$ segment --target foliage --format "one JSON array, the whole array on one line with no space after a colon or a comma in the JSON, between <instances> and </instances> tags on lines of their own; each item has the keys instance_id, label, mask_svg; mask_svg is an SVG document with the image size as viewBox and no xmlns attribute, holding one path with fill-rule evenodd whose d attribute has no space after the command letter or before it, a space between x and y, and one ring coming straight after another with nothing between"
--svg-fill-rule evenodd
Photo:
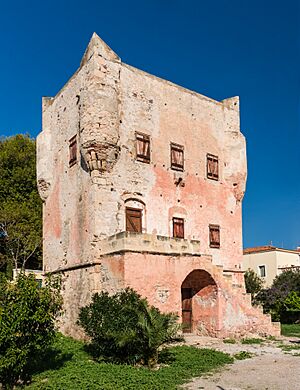
<instances>
[{"instance_id":1,"label":"foliage","mask_svg":"<svg viewBox=\"0 0 300 390\"><path fill-rule=\"evenodd\" d=\"M285 299L283 303L284 308L286 311L295 312L300 312L300 295L298 295L298 293L294 291L293 291L289 293L289 294Z\"/></svg>"},{"instance_id":2,"label":"foliage","mask_svg":"<svg viewBox=\"0 0 300 390\"><path fill-rule=\"evenodd\" d=\"M281 324L281 334L284 336L295 337L299 337L300 339L300 324Z\"/></svg>"},{"instance_id":3,"label":"foliage","mask_svg":"<svg viewBox=\"0 0 300 390\"><path fill-rule=\"evenodd\" d=\"M151 366L157 363L158 349L162 344L172 341L176 336L179 329L176 316L172 314L163 314L156 308L149 305L146 299L142 299L134 290L128 288L111 296L105 292L98 293L93 296L91 304L81 309L78 322L84 329L86 333L92 340L92 347L97 358L102 357L110 360L114 362L125 362L130 364L143 363Z\"/></svg>"},{"instance_id":4,"label":"foliage","mask_svg":"<svg viewBox=\"0 0 300 390\"><path fill-rule=\"evenodd\" d=\"M17 135L12 137L0 139L0 169L1 173L0 180L0 269L13 266L24 267L27 261L31 262L32 266L36 266L41 263L42 210L42 203L37 191L36 178L36 162L35 141L24 135Z\"/></svg>"},{"instance_id":5,"label":"foliage","mask_svg":"<svg viewBox=\"0 0 300 390\"><path fill-rule=\"evenodd\" d=\"M261 344L265 341L263 339L257 338L245 338L241 340L241 343L244 344Z\"/></svg>"},{"instance_id":6,"label":"foliage","mask_svg":"<svg viewBox=\"0 0 300 390\"><path fill-rule=\"evenodd\" d=\"M39 287L33 275L26 276L21 272L14 283L7 280L2 276L0 280L0 382L4 386L10 388L18 380L25 380L28 374L36 356L44 351L46 347L50 345L55 335L55 320L61 307L62 301L59 293L60 287L60 280L56 277L47 278L45 287Z\"/></svg>"},{"instance_id":7,"label":"foliage","mask_svg":"<svg viewBox=\"0 0 300 390\"><path fill-rule=\"evenodd\" d=\"M164 349L159 355L159 360L160 368L157 370L150 370L144 367L134 367L130 365L115 364L100 362L95 362L85 350L84 343L59 335L58 335L54 346L57 352L52 358L47 360L43 359L43 368L34 374L32 384L25 389L39 390L52 389L69 389L76 390L89 389L114 390L118 389L135 390L166 390L175 390L180 385L194 377L199 376L223 365L233 362L233 358L227 354L213 350L196 348L187 346L177 346Z\"/></svg>"},{"instance_id":8,"label":"foliage","mask_svg":"<svg viewBox=\"0 0 300 390\"><path fill-rule=\"evenodd\" d=\"M254 354L247 351L241 351L233 355L234 358L238 360L242 360L250 358L252 358Z\"/></svg>"},{"instance_id":9,"label":"foliage","mask_svg":"<svg viewBox=\"0 0 300 390\"><path fill-rule=\"evenodd\" d=\"M258 276L253 270L249 268L244 274L244 278L245 282L246 292L251 294L252 299L254 298L256 294L260 292L262 288L264 283L263 279Z\"/></svg>"},{"instance_id":10,"label":"foliage","mask_svg":"<svg viewBox=\"0 0 300 390\"><path fill-rule=\"evenodd\" d=\"M229 339L223 339L223 342L227 344L236 344L236 340L231 338L227 338Z\"/></svg>"},{"instance_id":11,"label":"foliage","mask_svg":"<svg viewBox=\"0 0 300 390\"><path fill-rule=\"evenodd\" d=\"M256 295L255 301L263 305L264 311L271 314L273 320L280 321L285 323L294 322L300 318L299 302L300 292L300 272L299 268L294 270L287 270L276 277L271 287L263 290Z\"/></svg>"},{"instance_id":12,"label":"foliage","mask_svg":"<svg viewBox=\"0 0 300 390\"><path fill-rule=\"evenodd\" d=\"M284 351L289 351L287 352L291 351L298 350L300 349L300 345L298 345L294 343L295 344L281 344L277 346L280 348Z\"/></svg>"},{"instance_id":13,"label":"foliage","mask_svg":"<svg viewBox=\"0 0 300 390\"><path fill-rule=\"evenodd\" d=\"M270 335L266 337L266 340L271 341L278 341L278 339L274 336Z\"/></svg>"}]
</instances>

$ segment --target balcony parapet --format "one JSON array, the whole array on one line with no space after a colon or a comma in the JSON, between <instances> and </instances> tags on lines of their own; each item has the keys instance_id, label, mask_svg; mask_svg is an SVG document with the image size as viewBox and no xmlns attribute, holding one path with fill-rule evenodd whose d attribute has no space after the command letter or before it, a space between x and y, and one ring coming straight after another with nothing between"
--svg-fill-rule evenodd
<instances>
[{"instance_id":1,"label":"balcony parapet","mask_svg":"<svg viewBox=\"0 0 300 390\"><path fill-rule=\"evenodd\" d=\"M124 232L121 232L100 241L94 241L92 245L96 247L100 255L103 255L121 252L132 252L147 253L171 255L184 255L201 256L200 247L200 241L174 238L152 234Z\"/></svg>"}]
</instances>

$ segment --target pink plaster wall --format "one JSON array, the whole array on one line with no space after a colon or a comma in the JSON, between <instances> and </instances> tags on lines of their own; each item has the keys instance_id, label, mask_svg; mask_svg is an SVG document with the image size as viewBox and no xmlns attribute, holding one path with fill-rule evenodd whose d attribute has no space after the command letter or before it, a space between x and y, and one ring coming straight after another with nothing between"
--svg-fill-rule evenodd
<instances>
[{"instance_id":1,"label":"pink plaster wall","mask_svg":"<svg viewBox=\"0 0 300 390\"><path fill-rule=\"evenodd\" d=\"M241 274L234 274L233 282L240 285L236 291L217 265L230 270L239 270L242 259L242 227L241 204L245 188L247 170L245 140L240 131L238 97L219 102L156 77L124 64L95 34L86 51L79 69L55 97L43 99L43 130L37 140L38 151L37 162L39 191L44 202L44 270L49 271L65 270L66 329L73 329L79 306L87 303L92 292L104 290L114 292L128 284L161 310L181 313L181 284L188 274L196 269L206 270L214 279L218 288L218 302L210 308L200 304L202 291L195 301L200 309L195 311L195 321L199 325L201 314L208 332L222 334L256 321L259 316L242 298L243 282ZM178 256L131 253L120 255L102 256L103 240L125 230L125 208L128 201L140 204L143 211L143 232L167 236L172 234L171 221L173 217L185 218L185 238L199 240L202 256ZM151 142L151 163L147 164L136 161L135 132L149 134ZM184 146L184 172L176 172L170 169L170 142ZM219 181L210 180L206 177L206 153L219 156ZM218 250L209 247L209 224L219 224L221 231L221 246ZM78 142L77 163L69 168L69 139L76 134ZM69 268L79 264L86 264L90 271ZM174 181L180 177L183 185L176 185Z\"/></svg>"}]
</instances>

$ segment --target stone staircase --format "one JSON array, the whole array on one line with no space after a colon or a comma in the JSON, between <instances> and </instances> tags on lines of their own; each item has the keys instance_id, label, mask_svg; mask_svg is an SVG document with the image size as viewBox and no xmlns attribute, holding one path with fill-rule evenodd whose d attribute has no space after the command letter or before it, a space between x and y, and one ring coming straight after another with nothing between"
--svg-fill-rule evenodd
<instances>
[{"instance_id":1,"label":"stone staircase","mask_svg":"<svg viewBox=\"0 0 300 390\"><path fill-rule=\"evenodd\" d=\"M222 271L222 278L224 282L223 288L225 287L227 295L234 301L238 311L246 314L245 324L241 327L240 332L241 336L249 335L268 336L280 336L280 322L272 322L271 315L263 313L263 306L253 306L252 301L251 294L245 292L245 287L234 280L234 271L230 272L224 270L223 266L218 266L218 272Z\"/></svg>"}]
</instances>

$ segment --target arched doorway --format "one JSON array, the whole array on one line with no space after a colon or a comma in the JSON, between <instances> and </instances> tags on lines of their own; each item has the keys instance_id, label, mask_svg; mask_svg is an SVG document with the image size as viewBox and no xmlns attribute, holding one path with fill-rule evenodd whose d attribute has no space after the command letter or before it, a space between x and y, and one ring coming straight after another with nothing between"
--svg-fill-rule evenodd
<instances>
[{"instance_id":1,"label":"arched doorway","mask_svg":"<svg viewBox=\"0 0 300 390\"><path fill-rule=\"evenodd\" d=\"M206 270L194 270L185 278L181 286L182 312L183 333L190 333L196 331L203 334L213 334L217 326L217 286L211 275Z\"/></svg>"}]
</instances>

